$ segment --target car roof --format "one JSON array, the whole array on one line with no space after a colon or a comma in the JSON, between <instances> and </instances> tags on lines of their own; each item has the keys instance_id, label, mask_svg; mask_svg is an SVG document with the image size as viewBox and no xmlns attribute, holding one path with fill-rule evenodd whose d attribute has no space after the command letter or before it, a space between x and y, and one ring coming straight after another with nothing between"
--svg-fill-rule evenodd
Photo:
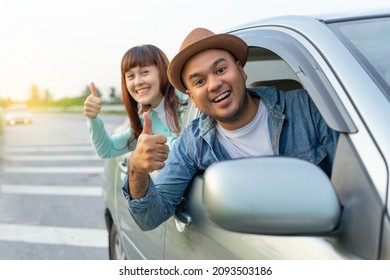
<instances>
[{"instance_id":1,"label":"car roof","mask_svg":"<svg viewBox=\"0 0 390 280\"><path fill-rule=\"evenodd\" d=\"M244 29L252 28L260 26L268 25L285 26L301 26L307 24L311 22L322 22L329 23L346 21L377 17L390 16L390 7L383 9L376 9L354 10L345 11L341 12L329 13L325 13L302 15L298 15L288 14L265 18L261 18L257 20L248 22L231 28L225 32L229 33L237 31Z\"/></svg>"}]
</instances>

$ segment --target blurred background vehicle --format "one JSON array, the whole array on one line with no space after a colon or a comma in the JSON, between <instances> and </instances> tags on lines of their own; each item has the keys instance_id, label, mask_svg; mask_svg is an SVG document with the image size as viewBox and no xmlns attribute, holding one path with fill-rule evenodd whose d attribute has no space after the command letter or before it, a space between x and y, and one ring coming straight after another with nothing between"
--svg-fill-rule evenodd
<instances>
[{"instance_id":1,"label":"blurred background vehicle","mask_svg":"<svg viewBox=\"0 0 390 280\"><path fill-rule=\"evenodd\" d=\"M32 113L27 104L23 103L17 103L9 105L5 111L4 118L5 122L9 125L24 124L30 124L32 121Z\"/></svg>"},{"instance_id":2,"label":"blurred background vehicle","mask_svg":"<svg viewBox=\"0 0 390 280\"><path fill-rule=\"evenodd\" d=\"M245 69L248 76L247 86L275 86L281 90L303 87L307 90L329 126L340 133L334 162L332 175L330 179L313 164L296 159L281 157L250 158L216 163L209 167L204 174L195 177L175 215L153 231L142 232L130 215L127 203L121 193L122 180L127 170L128 155L108 160L105 169L104 191L106 206L105 216L109 238L110 259L334 259L390 259L390 194L389 187L390 145L390 131L387 119L390 109L390 10L381 10L318 16L285 16L261 20L238 27L228 32L242 38L249 46L249 57ZM199 114L197 110L191 103L187 110L187 123Z\"/></svg>"}]
</instances>

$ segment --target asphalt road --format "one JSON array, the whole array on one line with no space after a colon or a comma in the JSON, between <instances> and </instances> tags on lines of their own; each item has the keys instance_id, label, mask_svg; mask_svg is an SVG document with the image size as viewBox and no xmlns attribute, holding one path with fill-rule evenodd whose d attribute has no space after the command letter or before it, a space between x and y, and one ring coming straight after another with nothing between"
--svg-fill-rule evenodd
<instances>
[{"instance_id":1,"label":"asphalt road","mask_svg":"<svg viewBox=\"0 0 390 280\"><path fill-rule=\"evenodd\" d=\"M74 113L65 114L61 113L35 113L32 124L28 125L4 126L4 132L0 140L0 259L7 260L100 260L108 259L108 237L104 220L104 201L101 190L102 174L104 162L96 156L90 143L86 123L86 119L83 115ZM110 134L122 122L124 117L120 115L101 115Z\"/></svg>"}]
</instances>

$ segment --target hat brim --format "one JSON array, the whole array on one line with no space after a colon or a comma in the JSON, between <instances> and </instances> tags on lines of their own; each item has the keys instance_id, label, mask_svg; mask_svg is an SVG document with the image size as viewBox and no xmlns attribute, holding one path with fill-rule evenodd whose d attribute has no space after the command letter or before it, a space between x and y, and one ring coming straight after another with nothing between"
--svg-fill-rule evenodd
<instances>
[{"instance_id":1,"label":"hat brim","mask_svg":"<svg viewBox=\"0 0 390 280\"><path fill-rule=\"evenodd\" d=\"M247 60L248 52L248 47L246 43L240 38L236 36L228 34L217 34L198 41L188 46L182 50L173 58L168 67L168 77L171 84L178 90L185 94L186 88L182 81L181 74L184 65L190 57L204 50L211 49L222 49L230 52L237 60L241 62L242 66L245 66Z\"/></svg>"}]
</instances>

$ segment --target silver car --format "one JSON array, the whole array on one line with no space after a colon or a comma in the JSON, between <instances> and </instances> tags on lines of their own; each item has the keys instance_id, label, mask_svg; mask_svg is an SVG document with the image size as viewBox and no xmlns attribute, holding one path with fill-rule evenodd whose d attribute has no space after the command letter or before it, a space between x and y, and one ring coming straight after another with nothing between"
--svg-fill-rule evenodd
<instances>
[{"instance_id":1,"label":"silver car","mask_svg":"<svg viewBox=\"0 0 390 280\"><path fill-rule=\"evenodd\" d=\"M4 119L8 125L25 124L30 124L32 121L32 115L31 111L27 105L28 104L22 103L16 103L8 106L7 110L6 110Z\"/></svg>"},{"instance_id":2,"label":"silver car","mask_svg":"<svg viewBox=\"0 0 390 280\"><path fill-rule=\"evenodd\" d=\"M227 31L242 38L250 46L249 57L245 70L248 75L248 86L275 86L281 90L303 87L308 91L329 126L340 133L331 180L312 163L292 158L280 157L251 158L215 163L203 174L194 178L174 216L154 230L146 232L141 231L128 212L128 206L121 192L121 186L129 154L107 161L104 186L106 206L105 217L109 234L110 259L341 259L390 259L390 189L389 177L390 155L390 125L387 118L390 113L390 9L356 14L343 14L312 17L306 16L285 16L260 20ZM187 111L186 123L198 115L197 109L191 104Z\"/></svg>"}]
</instances>

